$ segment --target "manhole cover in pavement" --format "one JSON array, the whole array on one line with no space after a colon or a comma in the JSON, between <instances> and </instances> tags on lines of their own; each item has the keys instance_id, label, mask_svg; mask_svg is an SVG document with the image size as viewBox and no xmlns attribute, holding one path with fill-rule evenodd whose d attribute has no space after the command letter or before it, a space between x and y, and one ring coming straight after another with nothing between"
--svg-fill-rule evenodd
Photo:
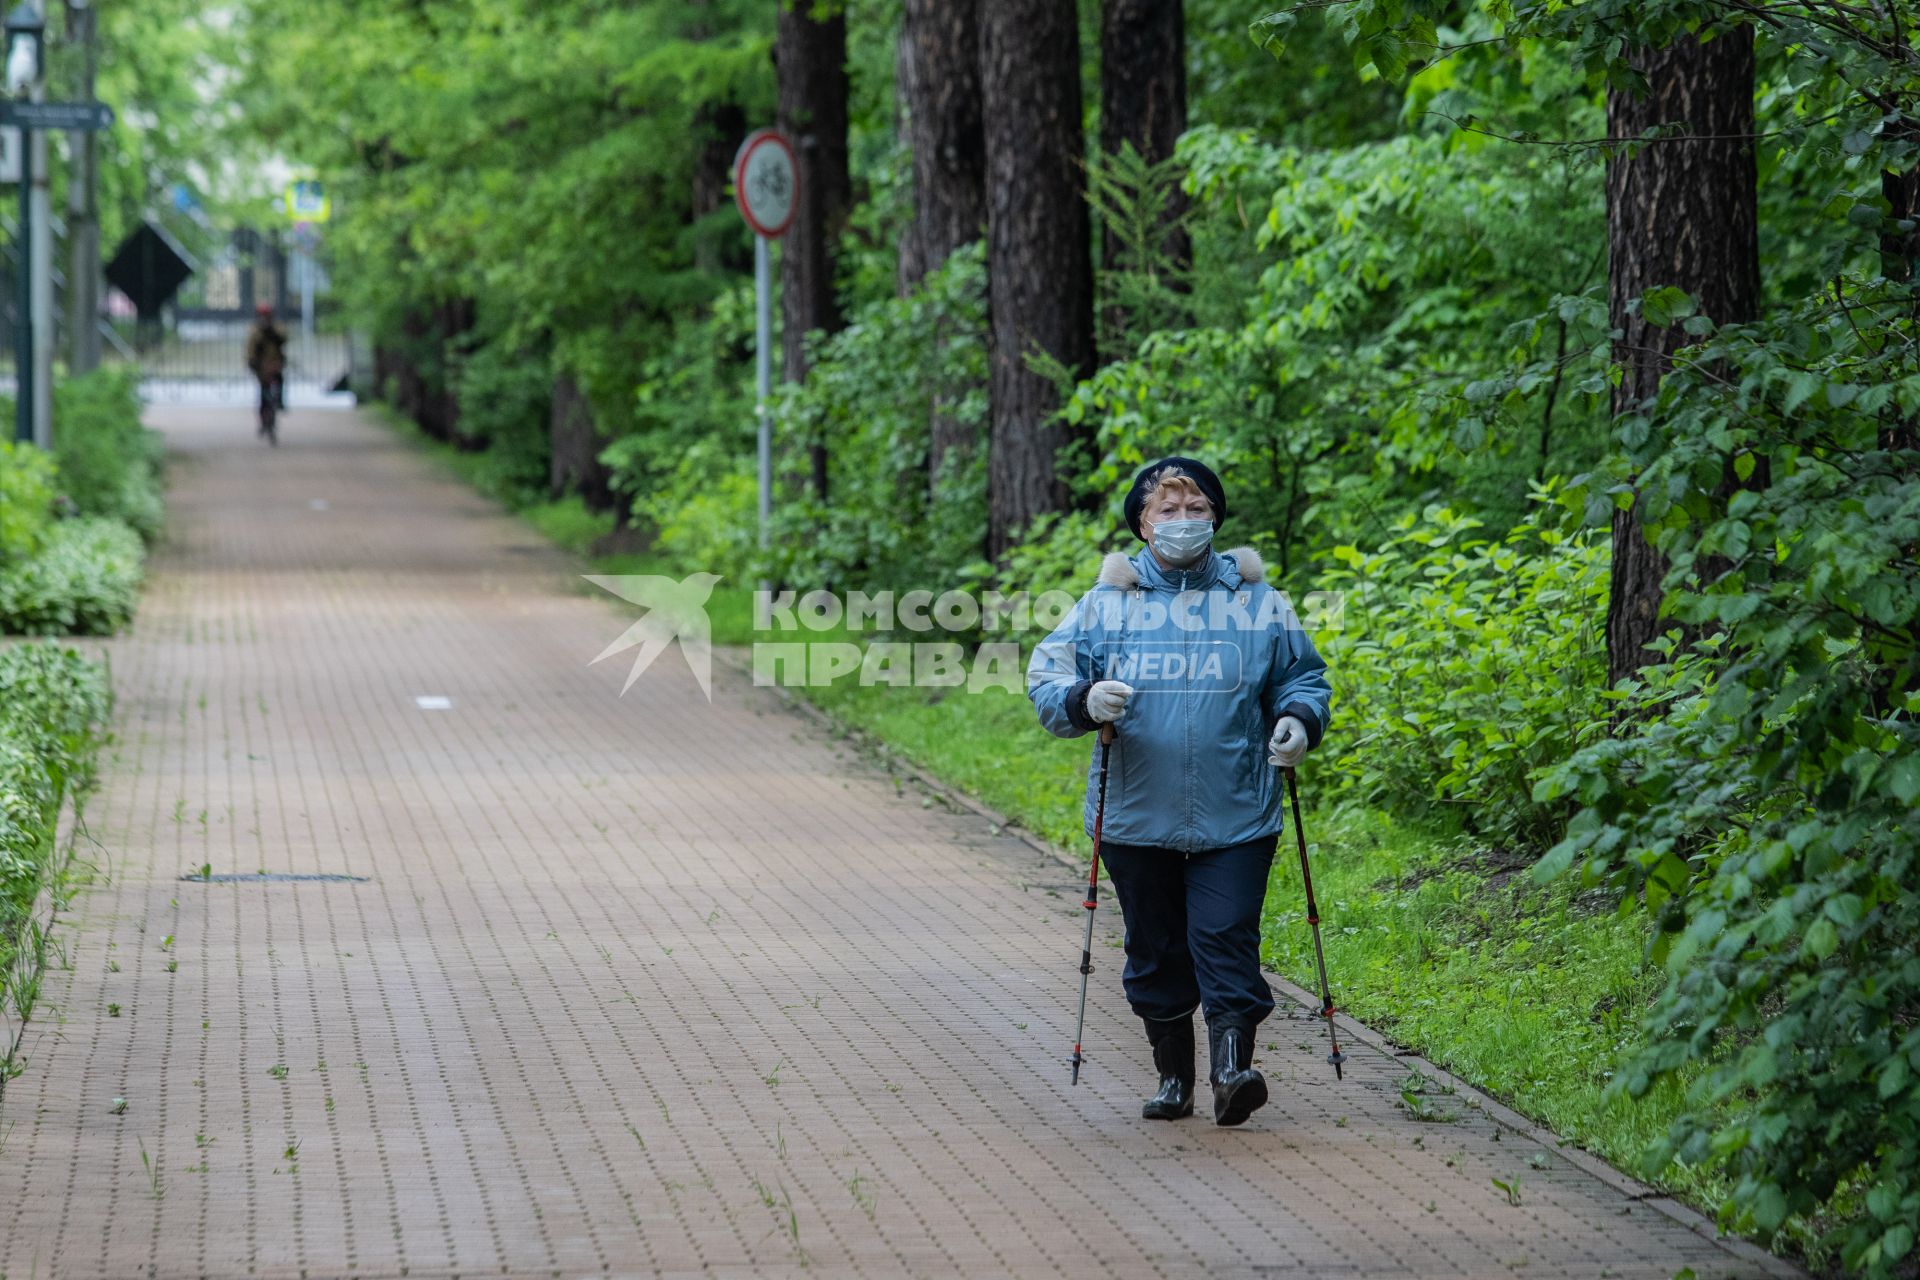
<instances>
[{"instance_id":1,"label":"manhole cover in pavement","mask_svg":"<svg viewBox=\"0 0 1920 1280\"><path fill-rule=\"evenodd\" d=\"M212 874L190 873L180 875L179 880L198 883L224 883L339 882L354 883L368 881L366 876L330 873L220 873Z\"/></svg>"}]
</instances>

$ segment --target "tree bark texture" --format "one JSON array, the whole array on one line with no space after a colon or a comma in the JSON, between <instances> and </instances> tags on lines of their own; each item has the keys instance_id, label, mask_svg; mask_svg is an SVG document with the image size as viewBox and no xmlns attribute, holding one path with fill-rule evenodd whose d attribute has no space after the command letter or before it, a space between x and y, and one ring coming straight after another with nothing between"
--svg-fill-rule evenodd
<instances>
[{"instance_id":1,"label":"tree bark texture","mask_svg":"<svg viewBox=\"0 0 1920 1280\"><path fill-rule=\"evenodd\" d=\"M901 259L900 280L905 294L929 272L938 268L955 249L981 238L987 222L985 141L982 115L979 0L905 0L900 63L906 73L902 94L913 167L914 231Z\"/></svg>"},{"instance_id":2,"label":"tree bark texture","mask_svg":"<svg viewBox=\"0 0 1920 1280\"><path fill-rule=\"evenodd\" d=\"M375 348L376 377L383 395L390 396L396 408L414 421L431 438L469 447L475 444L460 435L458 393L449 372L458 341L475 325L475 306L473 300L461 298L409 309L402 318L400 341Z\"/></svg>"},{"instance_id":3,"label":"tree bark texture","mask_svg":"<svg viewBox=\"0 0 1920 1280\"><path fill-rule=\"evenodd\" d=\"M979 0L905 0L897 70L905 139L913 164L914 215L900 248L898 281L902 296L908 293L957 249L979 239L987 230L986 161L982 98ZM954 419L939 388L931 404L928 463L929 488L937 492L940 474L950 455L976 447L975 431ZM981 341L983 334L941 334L939 341Z\"/></svg>"},{"instance_id":4,"label":"tree bark texture","mask_svg":"<svg viewBox=\"0 0 1920 1280\"><path fill-rule=\"evenodd\" d=\"M1070 494L1055 457L1068 435L1056 416L1061 403L1053 381L1027 367L1029 353L1046 352L1080 378L1090 373L1093 361L1093 306L1088 209L1084 196L1084 148L1077 20L1074 0L982 0L982 78L988 183L990 308L993 347L990 367L989 552L996 557L1006 552L1033 517L1067 508Z\"/></svg>"},{"instance_id":5,"label":"tree bark texture","mask_svg":"<svg viewBox=\"0 0 1920 1280\"><path fill-rule=\"evenodd\" d=\"M1620 333L1612 352L1624 375L1611 396L1615 415L1634 411L1655 396L1675 350L1692 340L1679 325L1656 327L1627 306L1653 287L1672 286L1685 291L1716 324L1740 323L1757 317L1760 293L1753 102L1754 54L1751 29L1741 25L1705 42L1691 36L1633 59L1650 86L1645 97L1610 89L1607 102L1608 136L1631 139L1656 126L1676 126L1659 139L1611 156L1606 169L1610 323ZM1613 566L1607 625L1609 678L1616 681L1661 656L1646 647L1661 631L1658 614L1667 562L1644 537L1637 505L1613 515Z\"/></svg>"},{"instance_id":6,"label":"tree bark texture","mask_svg":"<svg viewBox=\"0 0 1920 1280\"><path fill-rule=\"evenodd\" d=\"M550 496L556 499L577 492L591 510L605 510L615 504L610 472L598 459L604 442L599 437L589 399L571 376L562 373L553 379L550 401Z\"/></svg>"},{"instance_id":7,"label":"tree bark texture","mask_svg":"<svg viewBox=\"0 0 1920 1280\"><path fill-rule=\"evenodd\" d=\"M778 125L793 144L798 176L798 205L792 226L782 240L780 256L784 378L800 382L807 374L806 335L814 330L837 331L843 324L835 289L834 251L853 205L848 146L848 91L846 18L842 9L816 21L814 0L780 0L776 36ZM825 448L817 441L809 447L814 493L824 500L827 487Z\"/></svg>"},{"instance_id":8,"label":"tree bark texture","mask_svg":"<svg viewBox=\"0 0 1920 1280\"><path fill-rule=\"evenodd\" d=\"M1111 156L1128 143L1151 165L1172 158L1176 142L1187 126L1187 96L1184 0L1104 0L1101 31L1101 151ZM1191 264L1191 241L1185 230L1174 229L1162 244L1165 254L1183 267ZM1103 236L1102 265L1107 271L1118 269L1121 246L1114 236ZM1166 211L1170 222L1184 213L1187 203L1184 193L1177 193Z\"/></svg>"}]
</instances>

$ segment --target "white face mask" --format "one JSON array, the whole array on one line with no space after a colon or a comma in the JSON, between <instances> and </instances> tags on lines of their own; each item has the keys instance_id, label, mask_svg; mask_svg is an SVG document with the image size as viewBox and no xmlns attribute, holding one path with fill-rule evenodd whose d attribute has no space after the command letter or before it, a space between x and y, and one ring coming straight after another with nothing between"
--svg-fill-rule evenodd
<instances>
[{"instance_id":1,"label":"white face mask","mask_svg":"<svg viewBox=\"0 0 1920 1280\"><path fill-rule=\"evenodd\" d=\"M1202 557L1210 547L1214 532L1212 521L1205 519L1178 519L1150 525L1154 535L1152 547L1162 560L1177 567L1187 567Z\"/></svg>"}]
</instances>

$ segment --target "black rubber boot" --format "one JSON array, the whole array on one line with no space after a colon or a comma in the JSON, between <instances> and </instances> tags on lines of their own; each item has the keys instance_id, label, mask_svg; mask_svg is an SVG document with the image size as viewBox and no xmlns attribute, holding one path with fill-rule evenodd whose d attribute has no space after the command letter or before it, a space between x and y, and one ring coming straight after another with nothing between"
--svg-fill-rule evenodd
<instances>
[{"instance_id":1,"label":"black rubber boot","mask_svg":"<svg viewBox=\"0 0 1920 1280\"><path fill-rule=\"evenodd\" d=\"M1142 1114L1145 1119L1178 1119L1192 1115L1195 1078L1195 1038L1192 1019L1191 1015L1184 1018L1164 1021L1144 1019L1156 1067L1160 1074L1159 1090L1143 1105Z\"/></svg>"},{"instance_id":2,"label":"black rubber boot","mask_svg":"<svg viewBox=\"0 0 1920 1280\"><path fill-rule=\"evenodd\" d=\"M1251 1066L1254 1046L1251 1029L1236 1025L1217 1026L1209 1023L1210 1052L1215 1122L1221 1126L1237 1126L1268 1101L1268 1089L1263 1075Z\"/></svg>"}]
</instances>

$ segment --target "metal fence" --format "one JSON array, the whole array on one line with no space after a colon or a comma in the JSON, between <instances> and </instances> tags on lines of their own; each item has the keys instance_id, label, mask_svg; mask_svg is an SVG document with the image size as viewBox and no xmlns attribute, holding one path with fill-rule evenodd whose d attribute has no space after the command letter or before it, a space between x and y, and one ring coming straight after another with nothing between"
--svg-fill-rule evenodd
<instances>
[{"instance_id":1,"label":"metal fence","mask_svg":"<svg viewBox=\"0 0 1920 1280\"><path fill-rule=\"evenodd\" d=\"M290 405L346 401L354 356L349 336L338 328L325 265L289 254L276 235L241 229L225 236L158 316L144 320L134 315L124 296L109 289L99 324L104 364L137 370L143 396L150 401L180 403L253 404L259 392L243 355L258 301L272 305L276 321L290 335L285 390ZM5 243L0 249L0 393L11 394L15 384L15 340L19 303L17 240L12 223L0 217ZM55 350L63 357L68 348L63 229L57 223L54 254ZM312 294L310 331L303 323L302 285Z\"/></svg>"},{"instance_id":2,"label":"metal fence","mask_svg":"<svg viewBox=\"0 0 1920 1280\"><path fill-rule=\"evenodd\" d=\"M144 396L153 401L203 403L250 403L257 399L257 386L243 358L251 318L175 319L158 330L117 330L106 363L137 366ZM322 402L345 391L351 360L350 344L344 333L301 333L295 322L287 349L286 394L290 404Z\"/></svg>"}]
</instances>

